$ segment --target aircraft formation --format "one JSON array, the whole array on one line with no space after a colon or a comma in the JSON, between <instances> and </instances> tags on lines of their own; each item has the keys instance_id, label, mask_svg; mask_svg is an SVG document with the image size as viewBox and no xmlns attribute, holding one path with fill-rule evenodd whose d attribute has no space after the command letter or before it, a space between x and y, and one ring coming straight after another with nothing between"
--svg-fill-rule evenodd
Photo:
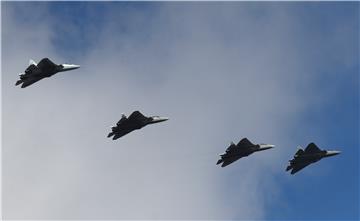
<instances>
[{"instance_id":1,"label":"aircraft formation","mask_svg":"<svg viewBox=\"0 0 360 221\"><path fill-rule=\"evenodd\" d=\"M81 66L77 65L71 64L56 64L47 58L43 58L38 64L32 60L30 60L29 65L23 73L19 74L20 79L15 84L16 86L22 84L21 88L27 87L44 78L50 77L57 73L77 69ZM127 117L123 114L120 120L116 124L116 126L111 127L111 131L107 137L116 140L125 135L133 131L138 130L148 125L163 122L169 119L165 117L153 116L146 117L139 111L135 111ZM233 141L223 154L220 155L220 159L216 163L217 165L221 164L221 167L225 167L244 157L246 157L256 152L261 152L275 147L275 145L267 144L254 144L246 138L242 138L236 145ZM311 164L317 162L323 158L337 155L341 152L339 151L322 150L313 143L310 143L305 149L299 148L295 154L293 159L289 160L289 164L286 169L286 171L290 171L291 174L294 174Z\"/></svg>"}]
</instances>

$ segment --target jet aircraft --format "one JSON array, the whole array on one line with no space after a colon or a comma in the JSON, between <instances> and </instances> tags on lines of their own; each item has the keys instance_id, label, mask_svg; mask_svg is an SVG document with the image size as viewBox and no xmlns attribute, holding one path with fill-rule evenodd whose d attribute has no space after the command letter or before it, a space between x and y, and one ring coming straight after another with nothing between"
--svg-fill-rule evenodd
<instances>
[{"instance_id":1,"label":"jet aircraft","mask_svg":"<svg viewBox=\"0 0 360 221\"><path fill-rule=\"evenodd\" d=\"M244 139L240 140L238 144L236 146L232 141L229 147L227 149L225 153L220 155L221 159L218 160L217 165L222 163L221 167L224 167L234 162L243 157L249 156L251 154L255 152L260 151L266 150L274 147L274 145L268 144L254 144L250 142L247 138L242 138Z\"/></svg>"},{"instance_id":2,"label":"jet aircraft","mask_svg":"<svg viewBox=\"0 0 360 221\"><path fill-rule=\"evenodd\" d=\"M162 122L168 120L168 118L156 116L147 117L138 111L134 111L129 117L127 117L123 114L122 113L122 118L118 121L116 126L112 127L112 132L109 133L107 137L109 138L109 137L113 136L112 140L115 140L135 130L140 129L145 126L149 124L152 124Z\"/></svg>"},{"instance_id":3,"label":"jet aircraft","mask_svg":"<svg viewBox=\"0 0 360 221\"><path fill-rule=\"evenodd\" d=\"M287 171L291 170L291 174L294 174L302 169L307 166L320 160L325 157L328 157L336 155L340 153L340 151L332 151L322 150L317 147L314 143L310 143L304 150L300 147L296 153L293 159L288 162L291 163L287 166L286 171Z\"/></svg>"},{"instance_id":4,"label":"jet aircraft","mask_svg":"<svg viewBox=\"0 0 360 221\"><path fill-rule=\"evenodd\" d=\"M20 78L15 84L16 86L22 83L21 88L24 88L46 77L49 77L59 72L67 71L79 68L80 67L79 65L69 64L60 64L58 65L54 63L49 59L48 58L44 58L37 64L32 60L30 60L29 65L25 71L25 73L21 73L19 74Z\"/></svg>"}]
</instances>

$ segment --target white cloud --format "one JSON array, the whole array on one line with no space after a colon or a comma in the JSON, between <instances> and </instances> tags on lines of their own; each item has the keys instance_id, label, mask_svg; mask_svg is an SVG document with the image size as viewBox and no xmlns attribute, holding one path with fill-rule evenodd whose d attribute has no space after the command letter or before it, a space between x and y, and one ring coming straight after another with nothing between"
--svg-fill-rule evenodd
<instances>
[{"instance_id":1,"label":"white cloud","mask_svg":"<svg viewBox=\"0 0 360 221\"><path fill-rule=\"evenodd\" d=\"M75 71L62 73L41 81L25 89L15 88L16 74L25 68L28 58L40 59L47 56L57 62L73 62L56 53L56 42L52 41L57 27L52 26L54 19L44 8L38 9L44 17L23 24L15 19L18 12L29 13L19 4L15 7L8 3L3 5L3 78L3 205L5 218L34 219L115 219L119 218L166 219L260 219L265 217L269 197L275 197L268 192L278 192L272 174L283 173L287 158L293 151L294 126L298 121L298 117L312 102L298 87L312 81L313 77L303 74L314 69L315 64L306 67L303 60L308 46L299 43L296 28L302 28L298 20L289 14L286 7L262 7L233 3L219 4L217 8L209 4L160 4L156 14L143 13L135 9L125 16L110 10L106 25L96 30L99 36L98 42L78 61L82 68ZM171 117L169 121L134 132L115 142L106 138L109 129L120 117L121 112L128 114L137 109L148 115L154 114ZM254 155L224 169L215 166L218 154L222 152L231 141L236 141L245 136L255 142L272 143L278 145L276 149ZM66 27L61 27L63 33L66 37Z\"/></svg>"}]
</instances>

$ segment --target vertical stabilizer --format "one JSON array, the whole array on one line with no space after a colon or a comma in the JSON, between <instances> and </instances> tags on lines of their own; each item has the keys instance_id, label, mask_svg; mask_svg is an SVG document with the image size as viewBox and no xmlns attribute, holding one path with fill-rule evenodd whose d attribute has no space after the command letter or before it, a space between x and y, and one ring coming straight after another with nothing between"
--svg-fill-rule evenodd
<instances>
[{"instance_id":1,"label":"vertical stabilizer","mask_svg":"<svg viewBox=\"0 0 360 221\"><path fill-rule=\"evenodd\" d=\"M296 153L295 152L295 156L299 156L303 154L304 152L304 151L301 146L298 146L298 149Z\"/></svg>"},{"instance_id":2,"label":"vertical stabilizer","mask_svg":"<svg viewBox=\"0 0 360 221\"><path fill-rule=\"evenodd\" d=\"M37 64L34 60L30 59L29 61L29 65L33 65L32 64L36 66L37 66Z\"/></svg>"}]
</instances>

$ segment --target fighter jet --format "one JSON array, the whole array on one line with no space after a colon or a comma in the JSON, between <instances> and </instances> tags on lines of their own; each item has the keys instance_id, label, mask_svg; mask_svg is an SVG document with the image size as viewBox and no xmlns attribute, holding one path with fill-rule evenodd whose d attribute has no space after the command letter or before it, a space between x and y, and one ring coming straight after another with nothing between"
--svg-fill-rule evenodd
<instances>
[{"instance_id":1,"label":"fighter jet","mask_svg":"<svg viewBox=\"0 0 360 221\"><path fill-rule=\"evenodd\" d=\"M254 144L250 142L247 138L242 138L244 139L240 140L238 144L236 146L232 141L229 147L227 149L225 153L220 155L221 159L218 160L217 165L222 163L221 167L224 167L234 162L243 157L249 156L251 154L255 152L260 151L266 150L274 147L274 145L266 144Z\"/></svg>"},{"instance_id":2,"label":"fighter jet","mask_svg":"<svg viewBox=\"0 0 360 221\"><path fill-rule=\"evenodd\" d=\"M79 65L69 64L60 64L58 65L54 63L49 59L48 58L44 58L37 64L32 60L30 60L28 68L25 71L25 73L21 73L19 74L20 78L15 84L16 86L22 83L21 88L24 88L46 77L49 77L59 72L67 71L79 68L80 67Z\"/></svg>"},{"instance_id":3,"label":"fighter jet","mask_svg":"<svg viewBox=\"0 0 360 221\"><path fill-rule=\"evenodd\" d=\"M340 153L340 151L332 151L322 150L317 147L314 143L310 143L303 151L300 146L298 150L295 154L294 158L291 160L289 160L290 165L287 166L286 171L287 171L291 170L291 174L294 174L302 169L307 166L320 160L325 157L328 157L336 155Z\"/></svg>"},{"instance_id":4,"label":"fighter jet","mask_svg":"<svg viewBox=\"0 0 360 221\"><path fill-rule=\"evenodd\" d=\"M112 140L115 140L135 130L140 129L145 126L149 124L152 124L162 122L168 120L168 118L156 116L147 117L138 111L134 111L128 118L123 114L122 113L122 118L118 121L116 126L112 128L112 132L109 133L107 137L109 138L109 137L113 136Z\"/></svg>"}]
</instances>

